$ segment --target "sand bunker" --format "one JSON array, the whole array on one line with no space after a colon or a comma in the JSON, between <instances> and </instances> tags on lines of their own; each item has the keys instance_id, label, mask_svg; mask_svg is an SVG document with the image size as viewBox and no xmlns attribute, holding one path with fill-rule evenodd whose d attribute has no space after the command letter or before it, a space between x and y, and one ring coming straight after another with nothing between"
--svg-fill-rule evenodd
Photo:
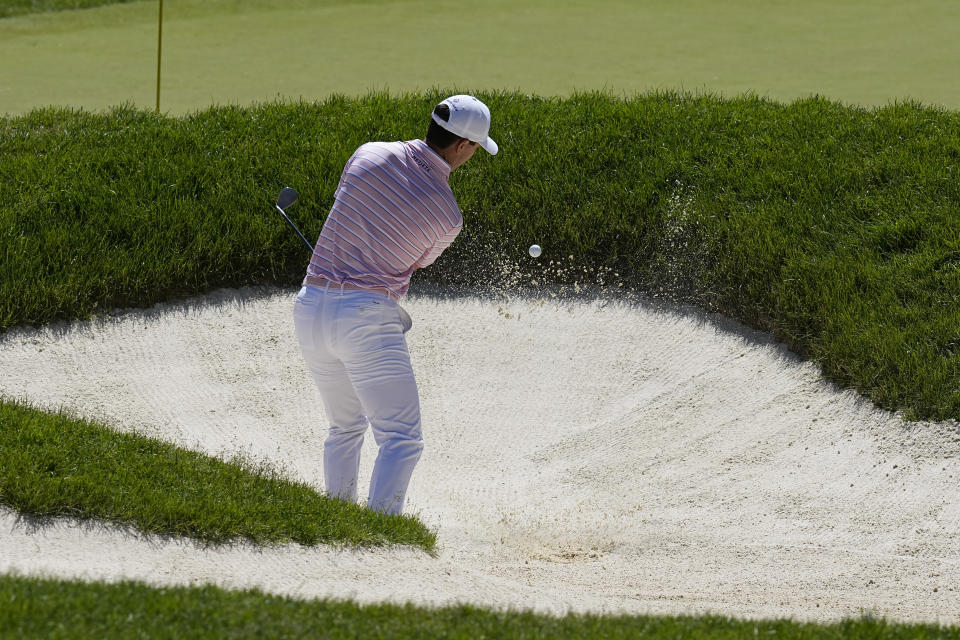
<instances>
[{"instance_id":1,"label":"sand bunker","mask_svg":"<svg viewBox=\"0 0 960 640\"><path fill-rule=\"evenodd\" d=\"M133 578L155 583L213 583L232 588L257 587L282 594L441 604L458 602L554 612L713 613L741 616L831 620L868 613L896 619L960 623L960 436L954 423L908 423L822 381L815 366L801 361L765 336L697 312L596 300L442 298L423 296L404 302L416 322L408 340L421 391L426 448L408 493L408 508L439 533L439 557L408 549L360 551L290 546L262 549L243 544L206 550L188 541L144 538L108 527L64 521L38 528L0 510L0 571L91 578ZM292 325L293 290L242 290L89 322L10 332L0 340L0 394L76 413L217 455L240 453L269 460L289 475L322 489L321 456L325 425L318 397L297 350ZM375 451L370 437L365 445L360 493L364 495Z\"/></svg>"}]
</instances>

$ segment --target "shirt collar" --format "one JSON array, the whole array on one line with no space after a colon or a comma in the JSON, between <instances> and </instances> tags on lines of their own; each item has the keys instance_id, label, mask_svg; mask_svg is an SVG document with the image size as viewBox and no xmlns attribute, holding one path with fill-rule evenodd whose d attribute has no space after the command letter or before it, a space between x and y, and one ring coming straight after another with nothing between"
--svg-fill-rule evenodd
<instances>
[{"instance_id":1,"label":"shirt collar","mask_svg":"<svg viewBox=\"0 0 960 640\"><path fill-rule=\"evenodd\" d=\"M407 141L414 155L426 162L428 166L424 168L428 174L440 181L447 182L451 173L451 166L422 139Z\"/></svg>"}]
</instances>

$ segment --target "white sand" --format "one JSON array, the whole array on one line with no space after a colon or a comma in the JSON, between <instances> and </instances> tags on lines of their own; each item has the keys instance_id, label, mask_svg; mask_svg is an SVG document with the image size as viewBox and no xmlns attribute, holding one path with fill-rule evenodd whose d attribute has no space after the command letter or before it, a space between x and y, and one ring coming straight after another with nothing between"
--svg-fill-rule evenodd
<instances>
[{"instance_id":1,"label":"white sand","mask_svg":"<svg viewBox=\"0 0 960 640\"><path fill-rule=\"evenodd\" d=\"M908 423L822 381L817 371L768 339L722 319L644 305L516 300L505 302L420 297L404 303L416 321L408 340L421 389L426 449L410 488L407 508L439 532L439 557L408 549L360 551L292 546L263 549L240 545L215 549L70 521L37 527L0 511L0 571L106 579L133 578L155 583L215 583L232 588L257 587L284 594L441 604L458 602L555 612L714 613L739 616L831 620L868 613L900 620L960 623L960 434L955 423ZM292 332L292 291L223 291L209 298L85 323L10 332L0 342L0 393L77 413L215 454L264 457L294 477L322 488L321 450L325 427L317 395L302 364ZM364 496L375 450L366 443L360 491Z\"/></svg>"}]
</instances>

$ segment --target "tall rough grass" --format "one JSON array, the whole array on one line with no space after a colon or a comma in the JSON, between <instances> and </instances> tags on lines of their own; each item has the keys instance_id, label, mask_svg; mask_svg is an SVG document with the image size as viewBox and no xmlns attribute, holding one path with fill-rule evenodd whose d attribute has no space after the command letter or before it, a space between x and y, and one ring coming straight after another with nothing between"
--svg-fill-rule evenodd
<instances>
[{"instance_id":1,"label":"tall rough grass","mask_svg":"<svg viewBox=\"0 0 960 640\"><path fill-rule=\"evenodd\" d=\"M603 274L628 288L721 312L777 335L799 353L820 363L829 378L862 391L879 405L917 418L960 419L960 114L910 103L865 110L814 98L783 105L751 96L733 99L663 93L620 99L596 93L548 100L515 93L485 93L502 153L492 158L481 152L451 179L467 223L463 235L438 263L417 276L449 285L484 285L506 264L521 264L532 282L569 282ZM282 185L296 186L302 199L290 212L309 238L318 234L346 158L363 141L422 138L429 109L447 92L398 96L334 97L324 102L211 108L183 118L168 118L124 107L102 114L44 109L0 121L0 328L85 316L107 308L137 306L226 286L297 283L305 267L304 251L270 206ZM539 263L524 257L525 248L535 240L545 248Z\"/></svg>"},{"instance_id":2,"label":"tall rough grass","mask_svg":"<svg viewBox=\"0 0 960 640\"><path fill-rule=\"evenodd\" d=\"M295 542L307 545L328 544L367 546L398 544L417 546L432 553L437 536L413 517L385 515L325 496L303 483L290 481L264 463L240 459L225 461L136 434L119 434L108 428L63 414L47 415L21 403L4 403L0 405L0 503L41 520L58 517L99 520L150 534L184 536L206 543L220 544L243 540L259 544Z\"/></svg>"},{"instance_id":3,"label":"tall rough grass","mask_svg":"<svg viewBox=\"0 0 960 640\"><path fill-rule=\"evenodd\" d=\"M250 590L227 590L213 585L153 587L133 581L88 583L0 575L0 638L33 639L96 638L100 639L155 638L225 639L260 638L388 639L393 640L440 638L455 640L493 639L538 640L542 638L588 640L727 640L771 637L786 640L957 640L960 628L934 624L909 624L865 616L828 623L803 622L786 619L741 620L717 615L699 616L605 615L568 613L562 617L528 611L483 609L468 604L440 607L423 607L386 603L364 604L333 600L301 600Z\"/></svg>"}]
</instances>

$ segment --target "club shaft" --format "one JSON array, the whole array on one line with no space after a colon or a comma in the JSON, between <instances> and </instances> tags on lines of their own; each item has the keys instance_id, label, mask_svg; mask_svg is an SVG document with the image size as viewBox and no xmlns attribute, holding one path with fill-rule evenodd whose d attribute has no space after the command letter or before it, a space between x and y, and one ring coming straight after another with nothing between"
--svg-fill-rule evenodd
<instances>
[{"instance_id":1,"label":"club shaft","mask_svg":"<svg viewBox=\"0 0 960 640\"><path fill-rule=\"evenodd\" d=\"M313 252L314 248L313 246L306 238L281 207L277 205L274 206L277 210L284 218L290 226L298 235L303 241L311 253Z\"/></svg>"}]
</instances>

